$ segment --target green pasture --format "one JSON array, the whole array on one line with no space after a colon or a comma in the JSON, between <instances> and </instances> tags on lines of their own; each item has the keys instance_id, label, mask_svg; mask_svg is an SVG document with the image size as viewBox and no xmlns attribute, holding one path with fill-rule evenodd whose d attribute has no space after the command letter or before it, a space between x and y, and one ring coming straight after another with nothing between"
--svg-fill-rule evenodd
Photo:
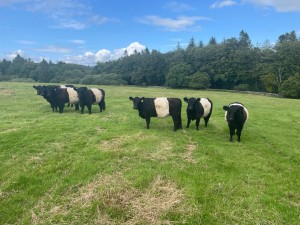
<instances>
[{"instance_id":1,"label":"green pasture","mask_svg":"<svg viewBox=\"0 0 300 225\"><path fill-rule=\"evenodd\" d=\"M106 111L100 113L98 106L92 106L92 114L75 112L73 107L66 108L63 114L52 112L49 103L35 93L31 83L0 83L0 224L279 224L300 224L300 100L278 98L239 93L225 92L133 87L123 86L101 86L106 92ZM149 130L145 129L146 123L133 108L128 96L151 97L209 97L215 105L207 129L201 119L199 131L195 129L195 121L186 129L186 104L183 100L182 117L183 129L174 132L171 118L162 119L152 118ZM235 135L233 142L229 142L229 133L222 106L234 101L242 102L248 108L250 117L245 126L239 143Z\"/></svg>"}]
</instances>

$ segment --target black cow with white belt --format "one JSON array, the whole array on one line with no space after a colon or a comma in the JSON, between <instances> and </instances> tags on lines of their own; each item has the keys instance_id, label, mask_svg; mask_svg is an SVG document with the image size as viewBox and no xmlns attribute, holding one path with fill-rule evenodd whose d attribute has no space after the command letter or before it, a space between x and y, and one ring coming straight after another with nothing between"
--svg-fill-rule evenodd
<instances>
[{"instance_id":1,"label":"black cow with white belt","mask_svg":"<svg viewBox=\"0 0 300 225\"><path fill-rule=\"evenodd\" d=\"M233 135L236 133L238 137L238 142L240 142L241 133L243 129L245 123L248 119L249 118L249 114L248 111L244 105L238 102L235 102L231 103L227 106L223 106L223 108L225 111L225 119L228 123L228 125L230 133L230 141L233 141Z\"/></svg>"},{"instance_id":2,"label":"black cow with white belt","mask_svg":"<svg viewBox=\"0 0 300 225\"><path fill-rule=\"evenodd\" d=\"M77 91L80 103L81 111L82 114L84 111L84 107L87 106L89 114L91 114L91 108L93 104L95 104L99 105L100 111L101 112L105 110L105 91L102 89L94 88L80 87L74 89Z\"/></svg>"},{"instance_id":3,"label":"black cow with white belt","mask_svg":"<svg viewBox=\"0 0 300 225\"><path fill-rule=\"evenodd\" d=\"M188 103L186 111L187 113L187 119L188 119L186 128L187 127L188 129L191 121L192 120L196 120L196 129L199 130L199 127L200 119L203 118L205 122L205 127L207 127L208 122L212 113L213 105L212 101L208 98L193 98L195 97L189 98L185 97L184 100L184 101Z\"/></svg>"},{"instance_id":4,"label":"black cow with white belt","mask_svg":"<svg viewBox=\"0 0 300 225\"><path fill-rule=\"evenodd\" d=\"M150 119L152 117L158 117L163 118L168 116L172 116L173 121L174 125L174 132L178 129L182 129L182 125L181 114L182 103L180 99L178 98L170 98L162 97L156 98L134 97L129 97L129 98L133 103L133 109L135 109L139 111L139 116L144 119L146 120L147 128L148 129L149 129Z\"/></svg>"}]
</instances>

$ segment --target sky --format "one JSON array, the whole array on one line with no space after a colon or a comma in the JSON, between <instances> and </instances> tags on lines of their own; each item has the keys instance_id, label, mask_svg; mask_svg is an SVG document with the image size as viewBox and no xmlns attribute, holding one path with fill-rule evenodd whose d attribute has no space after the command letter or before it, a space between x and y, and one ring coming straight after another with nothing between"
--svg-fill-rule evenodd
<instances>
[{"instance_id":1,"label":"sky","mask_svg":"<svg viewBox=\"0 0 300 225\"><path fill-rule=\"evenodd\" d=\"M244 30L249 36L254 46L260 46L267 42L276 43L279 36L288 32L295 31L300 37L300 0L189 0L181 1L165 0L49 0L0 0L0 60L6 59L11 60L18 54L25 58L29 58L37 63L44 59L56 63L60 61L92 66L99 62L104 62L117 59L123 56L125 50L132 55L135 50L139 52L147 48L151 51L156 50L162 53L175 50L178 45L185 48L193 37L197 44L201 41L206 45L212 36L219 42L233 37L238 38L240 31Z\"/></svg>"}]
</instances>

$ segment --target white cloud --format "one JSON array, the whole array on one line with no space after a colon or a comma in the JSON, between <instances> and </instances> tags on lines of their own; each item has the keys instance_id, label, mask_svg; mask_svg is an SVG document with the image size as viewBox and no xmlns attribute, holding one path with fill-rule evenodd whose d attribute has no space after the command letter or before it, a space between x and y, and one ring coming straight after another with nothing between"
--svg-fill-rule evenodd
<instances>
[{"instance_id":1,"label":"white cloud","mask_svg":"<svg viewBox=\"0 0 300 225\"><path fill-rule=\"evenodd\" d=\"M74 39L75 40L70 40L71 43L81 45L81 44L85 44L85 41L84 40Z\"/></svg>"},{"instance_id":2,"label":"white cloud","mask_svg":"<svg viewBox=\"0 0 300 225\"><path fill-rule=\"evenodd\" d=\"M106 17L98 15L92 15L89 19L89 21L93 23L93 24L97 24L100 25L105 23L109 21L114 21L114 19L109 19Z\"/></svg>"},{"instance_id":3,"label":"white cloud","mask_svg":"<svg viewBox=\"0 0 300 225\"><path fill-rule=\"evenodd\" d=\"M55 53L64 53L62 54L70 53L72 50L68 48L61 47L53 45L49 45L51 46L47 46L43 48L38 48L33 50L40 52Z\"/></svg>"},{"instance_id":4,"label":"white cloud","mask_svg":"<svg viewBox=\"0 0 300 225\"><path fill-rule=\"evenodd\" d=\"M274 8L279 12L300 12L300 1L298 0L242 0L243 3L250 3L254 4L258 6L265 7L270 7Z\"/></svg>"},{"instance_id":5,"label":"white cloud","mask_svg":"<svg viewBox=\"0 0 300 225\"><path fill-rule=\"evenodd\" d=\"M221 8L229 6L232 6L238 4L234 1L230 0L224 0L222 1L218 1L214 3L209 7L212 8Z\"/></svg>"},{"instance_id":6,"label":"white cloud","mask_svg":"<svg viewBox=\"0 0 300 225\"><path fill-rule=\"evenodd\" d=\"M126 50L128 54L129 55L130 55L134 54L135 50L138 52L140 52L146 48L145 46L140 44L141 43L135 42L131 43L128 47L122 49L116 50L118 51L123 50L123 52Z\"/></svg>"},{"instance_id":7,"label":"white cloud","mask_svg":"<svg viewBox=\"0 0 300 225\"><path fill-rule=\"evenodd\" d=\"M181 16L176 19L167 18L163 18L158 16L151 15L153 16L146 16L138 20L141 23L162 27L166 29L164 30L171 31L182 31L191 29L196 30L194 29L199 29L200 26L197 23L198 21L203 20L211 20L210 18L198 16L190 17L185 16Z\"/></svg>"},{"instance_id":8,"label":"white cloud","mask_svg":"<svg viewBox=\"0 0 300 225\"><path fill-rule=\"evenodd\" d=\"M300 0L240 0L239 3L253 4L260 7L266 7L275 8L276 11L281 12L300 12ZM228 6L232 6L238 4L238 1L230 0L218 0L209 7L212 8L222 8Z\"/></svg>"},{"instance_id":9,"label":"white cloud","mask_svg":"<svg viewBox=\"0 0 300 225\"><path fill-rule=\"evenodd\" d=\"M185 3L173 1L168 3L163 7L174 12L179 12L191 10L193 10L195 9L191 6Z\"/></svg>"},{"instance_id":10,"label":"white cloud","mask_svg":"<svg viewBox=\"0 0 300 225\"><path fill-rule=\"evenodd\" d=\"M70 19L59 19L58 21L57 19L57 24L53 26L50 27L54 28L63 29L68 29L81 30L86 28L87 26L88 25L84 23L76 20Z\"/></svg>"},{"instance_id":11,"label":"white cloud","mask_svg":"<svg viewBox=\"0 0 300 225\"><path fill-rule=\"evenodd\" d=\"M27 2L31 0L1 0L0 2L0 6L9 6L14 4Z\"/></svg>"},{"instance_id":12,"label":"white cloud","mask_svg":"<svg viewBox=\"0 0 300 225\"><path fill-rule=\"evenodd\" d=\"M87 51L82 54L78 55L70 55L71 49L55 46L46 46L45 48L33 49L38 52L50 53L65 54L64 58L58 61L63 61L67 63L72 63L77 64L94 66L98 62L105 62L118 59L124 57L124 53L126 49L128 55L132 55L136 52L134 51L141 52L147 48L145 46L137 42L134 42L127 46L128 47L116 49L112 51L106 49L102 49L96 52ZM31 58L35 62L39 62L43 60L50 61L49 57L39 56L27 56L23 50L19 50L8 53L4 58L11 61L15 58L18 54L24 58ZM77 41L79 40L74 40Z\"/></svg>"},{"instance_id":13,"label":"white cloud","mask_svg":"<svg viewBox=\"0 0 300 225\"><path fill-rule=\"evenodd\" d=\"M110 60L114 58L114 56L111 52L111 51L105 49L101 49L103 50L100 50L94 55L96 63L97 62L105 62Z\"/></svg>"},{"instance_id":14,"label":"white cloud","mask_svg":"<svg viewBox=\"0 0 300 225\"><path fill-rule=\"evenodd\" d=\"M78 0L0 0L0 7L13 7L20 10L24 10L45 15L47 17L52 20L54 24L50 27L54 28L65 29L70 29L81 30L86 28L92 25L100 25L110 21L117 21L114 19L110 19L106 17L95 14L91 5L87 2L82 3L82 1Z\"/></svg>"},{"instance_id":15,"label":"white cloud","mask_svg":"<svg viewBox=\"0 0 300 225\"><path fill-rule=\"evenodd\" d=\"M36 43L34 41L24 40L18 40L15 42L25 45L32 45Z\"/></svg>"},{"instance_id":16,"label":"white cloud","mask_svg":"<svg viewBox=\"0 0 300 225\"><path fill-rule=\"evenodd\" d=\"M81 55L73 56L67 56L64 61L68 63L73 63L85 65L89 65L93 66L94 65L98 62L105 62L113 60L115 60L124 56L125 49L127 51L128 55L130 55L134 54L135 50L138 52L140 52L146 48L145 46L137 42L133 42L128 46L124 48L116 49L112 51L106 49L102 49L98 51L95 53L91 51L88 51Z\"/></svg>"},{"instance_id":17,"label":"white cloud","mask_svg":"<svg viewBox=\"0 0 300 225\"><path fill-rule=\"evenodd\" d=\"M5 58L11 61L12 60L18 55L19 55L24 58L26 57L25 52L22 50L18 50L11 52L6 55Z\"/></svg>"},{"instance_id":18,"label":"white cloud","mask_svg":"<svg viewBox=\"0 0 300 225\"><path fill-rule=\"evenodd\" d=\"M37 63L42 62L40 61L45 60L49 62L50 60L49 58L41 56L31 56L29 57L25 52L25 51L18 49L20 50L13 51L5 55L3 58L4 59L11 61L18 55L19 55L23 58L29 58L33 61Z\"/></svg>"}]
</instances>

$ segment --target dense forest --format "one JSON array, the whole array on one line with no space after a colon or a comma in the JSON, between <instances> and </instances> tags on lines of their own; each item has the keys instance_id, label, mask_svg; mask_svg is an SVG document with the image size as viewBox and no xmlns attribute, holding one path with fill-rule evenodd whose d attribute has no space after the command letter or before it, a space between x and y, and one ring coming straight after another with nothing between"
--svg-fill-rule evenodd
<instances>
[{"instance_id":1,"label":"dense forest","mask_svg":"<svg viewBox=\"0 0 300 225\"><path fill-rule=\"evenodd\" d=\"M213 36L206 45L200 40L197 44L193 37L185 49L179 45L172 51L163 54L154 49L150 52L147 48L141 52L136 52L129 56L125 50L123 57L113 61L97 63L94 67L72 64L62 62L54 63L44 60L38 63L25 59L18 55L11 61L4 59L0 62L0 81L27 81L49 83L113 85L165 86L175 88L210 89L225 89L241 91L255 91L277 93L285 97L300 98L300 40L294 31L280 35L276 43L271 45L267 40L262 46L254 47L247 32L241 31L238 38L228 38L219 43Z\"/></svg>"}]
</instances>

